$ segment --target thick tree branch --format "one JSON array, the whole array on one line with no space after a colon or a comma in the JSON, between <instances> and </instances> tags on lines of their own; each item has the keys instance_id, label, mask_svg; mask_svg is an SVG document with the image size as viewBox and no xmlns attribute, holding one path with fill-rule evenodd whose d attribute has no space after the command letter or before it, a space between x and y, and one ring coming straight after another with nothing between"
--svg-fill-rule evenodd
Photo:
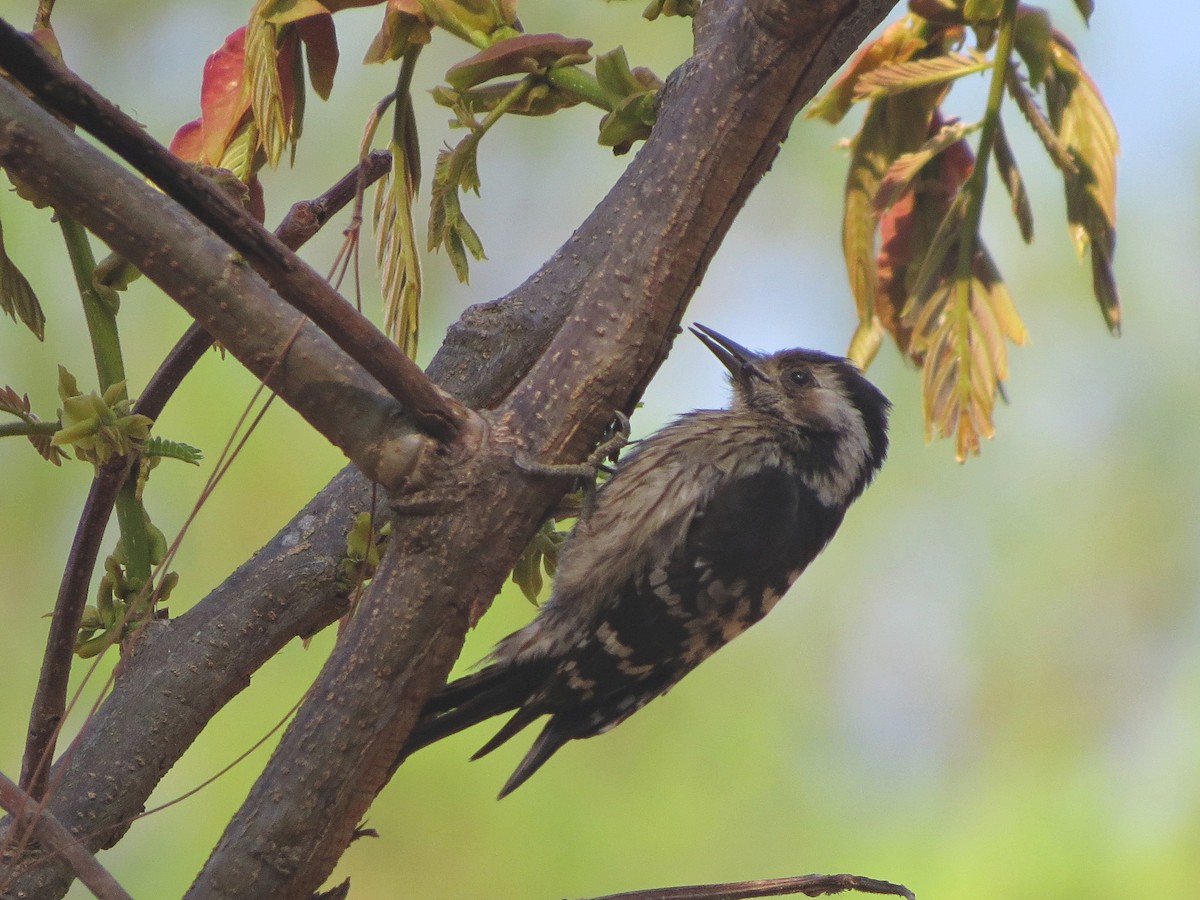
<instances>
[{"instance_id":1,"label":"thick tree branch","mask_svg":"<svg viewBox=\"0 0 1200 900\"><path fill-rule=\"evenodd\" d=\"M0 772L0 807L12 814L18 830L29 829L36 835L38 840L64 859L84 884L101 900L133 900L113 877L77 839L54 817L39 807L38 801L23 791L4 774Z\"/></svg>"},{"instance_id":2,"label":"thick tree branch","mask_svg":"<svg viewBox=\"0 0 1200 900\"><path fill-rule=\"evenodd\" d=\"M278 792L291 815L237 818L192 892L220 887L238 895L231 873L251 873L249 895L299 896L313 890L344 845L348 828L386 780L388 764L430 688L445 676L458 651L470 603L487 603L524 541L561 488L513 471L503 441L520 442L551 458L579 457L616 408L629 408L663 357L687 300L748 192L769 165L794 113L883 17L891 2L747 3L711 1L697 22L697 56L670 79L654 134L606 200L542 269L504 299L467 310L434 361L430 376L472 406L499 408L482 452L443 472L464 489L433 514L401 516L386 565L320 680L338 707L310 703L301 712L255 791L269 787L287 762L319 774ZM213 597L161 630L172 636L181 664L164 682L165 646L147 641L127 663L124 677L81 741L50 804L65 818L104 815L108 830L88 840L110 842L120 835L109 808L136 809L148 794L154 772L136 782L103 804L88 799L88 771L100 771L112 740L146 720L129 694L169 683L178 696L188 696L200 681L228 681L203 689L213 703L241 689L231 674L254 671L269 645L289 639L305 605L308 624L325 618L334 589L328 580L297 597L273 582L290 571L278 538L257 557L255 590L274 583L292 618L285 625L250 610L258 596L240 583L242 569L220 592L225 635L249 628L263 636L254 646L213 648L213 659L197 660L197 648L210 649L206 624ZM360 477L345 471L309 507L326 513L309 540L339 547L365 490ZM199 729L213 709L206 704L184 728L164 709L155 720L155 746L164 756L153 767L169 766L190 731ZM69 875L47 860L31 864L23 885L64 884ZM461 558L475 558L472 573L437 568L449 541ZM538 420L535 400L539 382L553 414ZM494 525L488 541L465 520ZM413 654L376 656L385 646ZM591 365L565 359L575 352L588 356Z\"/></svg>"},{"instance_id":3,"label":"thick tree branch","mask_svg":"<svg viewBox=\"0 0 1200 900\"><path fill-rule=\"evenodd\" d=\"M451 441L466 421L465 411L440 392L388 337L343 299L327 281L294 254L221 189L148 136L138 124L51 57L39 44L0 18L0 56L8 73L49 109L85 129L137 169L239 253L286 302L307 316L405 408L422 430L443 441ZM146 274L150 274L133 253L125 255ZM237 347L222 340L237 356ZM55 199L53 190L45 190L46 195ZM21 179L35 181L26 173Z\"/></svg>"},{"instance_id":4,"label":"thick tree branch","mask_svg":"<svg viewBox=\"0 0 1200 900\"><path fill-rule=\"evenodd\" d=\"M203 327L374 480L395 488L407 479L421 450L420 441L404 440L412 427L400 406L370 376L270 288L230 247L156 190L84 142L7 82L0 81L0 162L11 175L83 223L187 309Z\"/></svg>"}]
</instances>

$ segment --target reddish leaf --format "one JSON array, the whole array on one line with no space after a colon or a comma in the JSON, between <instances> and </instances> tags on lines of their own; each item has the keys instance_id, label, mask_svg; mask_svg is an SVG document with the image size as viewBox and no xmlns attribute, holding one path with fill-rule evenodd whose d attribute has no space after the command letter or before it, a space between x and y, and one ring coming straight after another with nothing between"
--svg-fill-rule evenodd
<instances>
[{"instance_id":1,"label":"reddish leaf","mask_svg":"<svg viewBox=\"0 0 1200 900\"><path fill-rule=\"evenodd\" d=\"M452 66L446 73L446 78L452 87L461 91L495 78L507 75L535 73L566 59L576 62L586 62L590 57L589 50L592 45L591 40L567 38L560 34L548 33L544 34L522 34L497 42L490 47Z\"/></svg>"},{"instance_id":2,"label":"reddish leaf","mask_svg":"<svg viewBox=\"0 0 1200 900\"><path fill-rule=\"evenodd\" d=\"M926 46L926 42L918 33L912 20L906 19L891 24L880 37L866 45L858 54L826 94L816 100L805 113L807 118L821 117L834 125L841 120L855 99L855 91L860 77L888 62L909 60L917 51Z\"/></svg>"},{"instance_id":3,"label":"reddish leaf","mask_svg":"<svg viewBox=\"0 0 1200 900\"><path fill-rule=\"evenodd\" d=\"M423 12L418 0L389 0L382 25L373 39L364 57L364 63L382 62L400 58L410 46L427 44L431 39L432 23Z\"/></svg>"},{"instance_id":4,"label":"reddish leaf","mask_svg":"<svg viewBox=\"0 0 1200 900\"><path fill-rule=\"evenodd\" d=\"M245 50L245 26L229 34L222 47L209 56L204 67L201 92L202 161L214 165L219 164L228 143L250 106L250 98L243 95L242 84Z\"/></svg>"},{"instance_id":5,"label":"reddish leaf","mask_svg":"<svg viewBox=\"0 0 1200 900\"><path fill-rule=\"evenodd\" d=\"M296 26L301 40L304 44L308 66L310 81L314 90L324 101L330 96L339 59L339 53L335 29L331 15L319 15L299 21Z\"/></svg>"},{"instance_id":6,"label":"reddish leaf","mask_svg":"<svg viewBox=\"0 0 1200 900\"><path fill-rule=\"evenodd\" d=\"M169 147L172 153L187 162L198 162L203 154L202 128L200 119L195 119L179 127L172 140Z\"/></svg>"}]
</instances>

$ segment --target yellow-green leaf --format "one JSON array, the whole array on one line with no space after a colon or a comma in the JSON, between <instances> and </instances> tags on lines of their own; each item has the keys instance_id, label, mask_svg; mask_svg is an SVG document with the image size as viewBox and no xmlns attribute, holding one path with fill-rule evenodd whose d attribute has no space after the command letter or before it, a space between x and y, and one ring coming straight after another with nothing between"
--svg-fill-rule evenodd
<instances>
[{"instance_id":1,"label":"yellow-green leaf","mask_svg":"<svg viewBox=\"0 0 1200 900\"><path fill-rule=\"evenodd\" d=\"M39 301L28 280L7 255L4 243L2 226L0 228L0 308L11 317L24 323L39 340L44 340L45 316Z\"/></svg>"},{"instance_id":2,"label":"yellow-green leaf","mask_svg":"<svg viewBox=\"0 0 1200 900\"><path fill-rule=\"evenodd\" d=\"M946 83L965 76L990 69L993 63L985 57L976 53L968 54L953 52L926 59L886 63L861 76L855 87L855 96L875 98Z\"/></svg>"},{"instance_id":3,"label":"yellow-green leaf","mask_svg":"<svg viewBox=\"0 0 1200 900\"><path fill-rule=\"evenodd\" d=\"M1032 210L1029 198L1013 152L1008 142L1002 121L998 119L993 150L997 168L1011 199L1011 206L1023 239L1027 243L1031 243L1034 235Z\"/></svg>"}]
</instances>

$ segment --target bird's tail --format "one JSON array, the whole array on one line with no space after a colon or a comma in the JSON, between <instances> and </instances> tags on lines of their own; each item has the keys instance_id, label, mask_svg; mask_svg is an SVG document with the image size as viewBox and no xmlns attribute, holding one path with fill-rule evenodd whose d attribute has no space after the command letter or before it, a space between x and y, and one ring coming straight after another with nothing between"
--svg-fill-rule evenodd
<instances>
[{"instance_id":1,"label":"bird's tail","mask_svg":"<svg viewBox=\"0 0 1200 900\"><path fill-rule=\"evenodd\" d=\"M422 748L502 713L516 709L516 713L471 759L477 759L502 745L544 712L528 704L545 679L544 667L536 662L517 665L506 663L493 663L476 672L449 683L428 700L395 765ZM500 792L502 798L522 783L571 737L552 727L552 720Z\"/></svg>"}]
</instances>

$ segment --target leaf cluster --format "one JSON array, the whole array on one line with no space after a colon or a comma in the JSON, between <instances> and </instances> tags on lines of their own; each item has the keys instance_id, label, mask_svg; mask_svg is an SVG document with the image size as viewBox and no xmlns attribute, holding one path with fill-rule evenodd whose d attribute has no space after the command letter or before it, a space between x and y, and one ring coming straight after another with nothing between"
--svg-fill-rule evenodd
<instances>
[{"instance_id":1,"label":"leaf cluster","mask_svg":"<svg viewBox=\"0 0 1200 900\"><path fill-rule=\"evenodd\" d=\"M1111 331L1119 332L1119 301L1111 264L1115 247L1117 133L1106 107L1068 39L1053 27L1045 10L1019 5L1013 0L911 0L909 14L863 48L837 82L809 108L808 115L836 123L858 102L866 106L863 122L853 140L844 196L843 252L860 322L848 354L864 367L874 357L886 332L908 358L921 367L927 435L954 436L958 460L979 452L981 438L994 435L993 407L1008 376L1007 343L1024 344L1028 337L1018 311L978 231L990 162L994 161L1023 240L1033 241L1034 226L1028 194L1001 117L1006 96L1032 127L1064 181L1068 225L1079 255L1091 250L1094 292ZM957 80L988 72L990 85L986 109L978 122L965 123L946 116L942 106ZM1090 15L1091 3L1078 3L1082 15Z\"/></svg>"},{"instance_id":2,"label":"leaf cluster","mask_svg":"<svg viewBox=\"0 0 1200 900\"><path fill-rule=\"evenodd\" d=\"M444 249L460 281L468 280L470 259L485 259L483 243L462 212L461 193L480 191L477 154L482 137L505 115L542 116L585 102L605 111L599 127L598 143L622 154L650 134L662 81L647 69L631 68L621 47L595 58L594 74L583 67L592 62L589 40L552 33L525 33L513 0L256 0L247 25L233 32L205 64L201 93L201 116L179 128L170 148L184 159L231 171L250 191L250 208L261 218L263 201L257 172L295 154L302 132L307 82L323 100L331 93L340 56L332 15L350 7L383 6L383 20L363 59L370 64L403 61L395 92L380 102L368 118L360 152L367 154L386 109L394 116L388 146L395 160L391 177L379 187L373 212L386 329L410 356L416 351L422 282L413 208L420 178L420 150L412 111L411 80L418 53L440 30L470 44L473 52L447 70L444 84L433 91L434 100L454 112L453 125L469 132L457 145L440 150L431 183L427 249ZM690 14L694 5L652 3L645 16Z\"/></svg>"}]
</instances>

